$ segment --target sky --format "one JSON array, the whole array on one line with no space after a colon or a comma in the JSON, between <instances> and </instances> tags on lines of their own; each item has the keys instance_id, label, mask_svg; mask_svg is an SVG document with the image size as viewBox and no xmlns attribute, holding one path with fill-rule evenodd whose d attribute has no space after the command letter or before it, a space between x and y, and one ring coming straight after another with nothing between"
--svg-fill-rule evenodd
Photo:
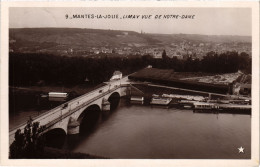
<instances>
[{"instance_id":1,"label":"sky","mask_svg":"<svg viewBox=\"0 0 260 167\"><path fill-rule=\"evenodd\" d=\"M174 8L170 7L166 8L164 7L156 8L152 7L148 8L138 8L134 7L130 8L106 7L108 8L101 7L97 8L97 7L88 8L62 7L57 8L55 7L12 7L9 11L9 28L29 28L52 27L75 28L109 29L112 30L127 30L139 32L165 34L177 34L181 33L186 34L224 35L232 35L251 36L252 23L251 10L250 8ZM107 15L118 15L118 18L108 19L95 17L100 15L104 17ZM123 18L126 15L140 15L138 18L130 19ZM178 18L165 19L163 15L179 15ZM193 16L193 19L180 19L184 15ZM142 15L152 15L150 19L142 19ZM84 18L73 18L73 15L84 15ZM90 16L94 15L95 18L86 18L86 14ZM66 19L66 14L69 17ZM159 14L161 16L158 20Z\"/></svg>"}]
</instances>

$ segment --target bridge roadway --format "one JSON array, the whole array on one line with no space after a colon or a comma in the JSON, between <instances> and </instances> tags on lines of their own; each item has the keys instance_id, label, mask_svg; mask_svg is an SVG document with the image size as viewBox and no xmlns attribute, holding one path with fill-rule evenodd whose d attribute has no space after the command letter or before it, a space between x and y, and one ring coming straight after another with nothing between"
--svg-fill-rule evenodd
<instances>
[{"instance_id":1,"label":"bridge roadway","mask_svg":"<svg viewBox=\"0 0 260 167\"><path fill-rule=\"evenodd\" d=\"M102 102L105 100L103 99L107 100L113 95L111 94L116 94L120 96L120 97L126 95L127 89L129 85L128 79L128 75L120 80L113 81L109 82L106 82L107 85L106 85L83 95L65 103L57 107L38 116L34 118L33 117L33 122L39 122L40 126L44 126L45 128L45 132L47 132L51 130L57 128L62 128L67 135L67 130L68 124L70 117L75 118L73 119L81 121L84 114L83 114L87 109L90 106L98 106L101 111L102 109ZM14 140L15 133L19 128L23 133L24 127L25 127L27 123L26 122L22 124L9 131L9 146Z\"/></svg>"}]
</instances>

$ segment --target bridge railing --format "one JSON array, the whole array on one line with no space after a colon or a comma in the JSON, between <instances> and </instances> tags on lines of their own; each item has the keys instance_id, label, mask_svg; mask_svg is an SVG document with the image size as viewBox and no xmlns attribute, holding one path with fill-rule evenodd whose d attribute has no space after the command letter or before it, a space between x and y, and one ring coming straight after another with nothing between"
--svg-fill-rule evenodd
<instances>
[{"instance_id":1,"label":"bridge railing","mask_svg":"<svg viewBox=\"0 0 260 167\"><path fill-rule=\"evenodd\" d=\"M107 92L116 88L120 87L121 81L119 80L117 81L111 82L107 85L101 87L97 89L87 93L83 95L71 100L48 111L34 118L35 123L36 122L40 122L40 125L46 125L53 121L54 120L62 119L62 115L66 115L71 111L81 106L85 103L87 103L90 99L94 99L95 97L103 94ZM9 131L9 137L14 136L15 133L17 129L21 129L22 131L25 129L23 129L26 125L26 123L24 123ZM52 118L51 122L49 119L47 119L51 117Z\"/></svg>"}]
</instances>

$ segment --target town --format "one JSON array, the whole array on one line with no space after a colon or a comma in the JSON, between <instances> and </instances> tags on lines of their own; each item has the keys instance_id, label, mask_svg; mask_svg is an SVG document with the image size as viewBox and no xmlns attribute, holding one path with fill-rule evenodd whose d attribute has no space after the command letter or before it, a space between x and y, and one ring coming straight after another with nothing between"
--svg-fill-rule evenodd
<instances>
[{"instance_id":1,"label":"town","mask_svg":"<svg viewBox=\"0 0 260 167\"><path fill-rule=\"evenodd\" d=\"M35 35L33 34L27 34L26 29L22 32L11 28L9 44L10 44L10 52L31 53L47 53L68 56L78 56L96 58L101 58L102 56L115 57L125 57L129 58L138 56L149 55L157 59L161 59L164 51L169 58L176 58L180 60L185 60L189 58L193 60L197 59L201 60L209 52L214 52L220 54L226 52L230 52L234 51L239 53L245 53L252 57L250 37L214 36L193 35L179 34L171 35L147 34L142 31L140 33L125 31L101 30L92 30L96 33L89 33L90 30L81 30L75 34L73 34L74 30L65 30L73 32L69 36L74 40L70 41L63 41L68 37L59 37L63 30L58 31L50 29L48 30L51 36L49 38L53 37L54 41L49 41L52 39L47 39L41 42L37 41L37 36L33 37L33 39L25 39L29 35ZM94 41L85 41L81 43L78 42L83 38L78 36L82 35L89 39L95 38ZM30 40L32 41L24 45L20 43L25 40L25 41ZM97 39L107 37L107 33L112 33L103 41ZM77 37L81 38L77 39Z\"/></svg>"}]
</instances>

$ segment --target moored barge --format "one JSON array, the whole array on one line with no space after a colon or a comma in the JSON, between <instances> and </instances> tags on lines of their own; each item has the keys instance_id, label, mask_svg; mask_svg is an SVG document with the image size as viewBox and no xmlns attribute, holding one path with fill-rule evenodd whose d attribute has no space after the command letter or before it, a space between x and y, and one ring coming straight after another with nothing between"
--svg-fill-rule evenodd
<instances>
[{"instance_id":1,"label":"moored barge","mask_svg":"<svg viewBox=\"0 0 260 167\"><path fill-rule=\"evenodd\" d=\"M169 105L172 100L171 98L157 97L153 97L151 100L150 104L157 105Z\"/></svg>"}]
</instances>

